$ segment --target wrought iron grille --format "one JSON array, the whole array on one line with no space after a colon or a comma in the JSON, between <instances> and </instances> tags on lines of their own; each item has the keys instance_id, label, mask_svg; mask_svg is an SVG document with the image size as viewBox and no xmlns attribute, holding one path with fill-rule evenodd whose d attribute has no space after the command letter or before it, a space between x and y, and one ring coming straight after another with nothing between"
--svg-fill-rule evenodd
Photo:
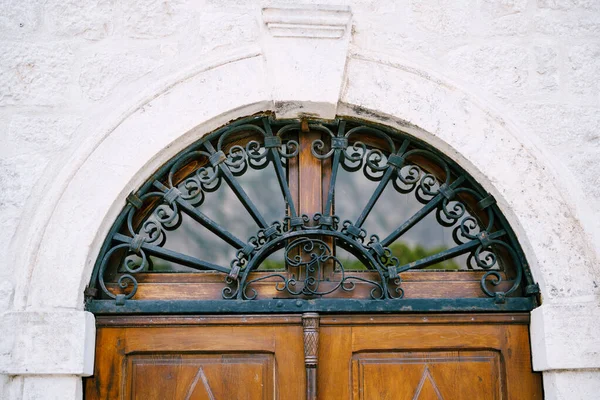
<instances>
[{"instance_id":1,"label":"wrought iron grille","mask_svg":"<svg viewBox=\"0 0 600 400\"><path fill-rule=\"evenodd\" d=\"M265 113L236 121L204 137L166 164L136 192L129 195L123 210L115 222L99 254L86 295L87 308L95 313L218 312L265 312L316 311L320 312L473 311L529 310L535 306L538 290L516 238L492 197L449 158L422 142L394 129L347 118L339 118L333 121L309 120L277 120ZM189 271L206 272L221 275L220 298L181 298L167 295L149 299L138 294L139 278L157 271L156 262L173 263ZM417 298L407 291L403 279L405 273L439 266L447 260L454 260L451 269L478 271L480 295L454 298ZM183 220L195 225L229 247L232 255L228 263L211 261L164 246L168 238L181 233ZM272 169L284 207L281 220L269 222L239 180L250 170ZM366 230L365 223L387 187L397 196L410 196L420 208L384 235ZM402 256L409 250L393 245L427 218L433 218L452 237L453 245L406 260ZM217 222L203 211L221 186L229 187L242 206L238 211L252 217L245 227L256 226L255 234L246 239L234 234L232 228ZM375 187L357 217L352 219L336 213L337 187L341 171L366 177ZM302 173L302 157L324 165L322 207L304 214L298 206L301 188L289 178ZM265 269L270 257L282 249L284 254L280 263ZM355 258L351 266L339 256L343 251ZM398 206L392 206L383 211L392 214ZM302 146L310 132L309 146Z\"/></svg>"}]
</instances>

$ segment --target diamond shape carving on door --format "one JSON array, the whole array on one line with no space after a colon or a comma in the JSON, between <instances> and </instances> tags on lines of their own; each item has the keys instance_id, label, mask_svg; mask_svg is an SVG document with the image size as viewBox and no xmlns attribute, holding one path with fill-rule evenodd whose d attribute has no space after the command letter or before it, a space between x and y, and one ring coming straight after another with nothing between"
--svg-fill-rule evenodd
<instances>
[{"instance_id":1,"label":"diamond shape carving on door","mask_svg":"<svg viewBox=\"0 0 600 400\"><path fill-rule=\"evenodd\" d=\"M377 399L447 400L472 399L482 399L497 400L505 398L502 393L503 374L499 353L491 351L482 350L478 351L462 351L442 352L434 351L425 353L409 352L359 353L354 355L352 361L353 386L358 389L353 398L358 400Z\"/></svg>"},{"instance_id":2,"label":"diamond shape carving on door","mask_svg":"<svg viewBox=\"0 0 600 400\"><path fill-rule=\"evenodd\" d=\"M152 355L133 355L128 358L127 366L131 372L130 379L127 383L129 395L125 398L154 399L197 400L210 400L234 398L239 399L275 399L273 380L274 370L273 356L269 354L206 354L184 355L154 354Z\"/></svg>"},{"instance_id":3,"label":"diamond shape carving on door","mask_svg":"<svg viewBox=\"0 0 600 400\"><path fill-rule=\"evenodd\" d=\"M426 365L421 379L413 397L413 400L421 400L428 399L443 400L443 399L431 375L428 367Z\"/></svg>"},{"instance_id":4,"label":"diamond shape carving on door","mask_svg":"<svg viewBox=\"0 0 600 400\"><path fill-rule=\"evenodd\" d=\"M199 367L196 375L193 381L188 390L185 400L190 400L197 397L196 391L196 387L201 379L204 390L209 400L215 400L215 398L205 373L202 367Z\"/></svg>"}]
</instances>

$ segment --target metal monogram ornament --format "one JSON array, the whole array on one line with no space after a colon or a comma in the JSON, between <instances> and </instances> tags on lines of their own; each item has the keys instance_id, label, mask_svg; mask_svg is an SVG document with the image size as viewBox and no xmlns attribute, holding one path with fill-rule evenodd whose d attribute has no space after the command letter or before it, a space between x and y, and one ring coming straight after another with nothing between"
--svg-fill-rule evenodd
<instances>
[{"instance_id":1,"label":"metal monogram ornament","mask_svg":"<svg viewBox=\"0 0 600 400\"><path fill-rule=\"evenodd\" d=\"M446 157L405 134L390 129L342 119L331 121L278 121L265 114L236 122L217 131L196 143L162 168L136 193L131 194L102 249L88 291L88 308L107 312L129 304L131 312L135 312L136 293L138 289L137 273L149 270L152 257L170 261L200 271L213 271L223 273L222 308L225 301L252 303L269 300L259 311L289 310L280 300L262 299L257 285L274 282L276 291L286 297L312 301L312 307L319 311L315 301L348 311L374 309L370 306L353 306L351 294L359 284L369 287L369 300L390 312L408 301L402 282L402 272L421 269L461 255L468 255L466 269L483 271L480 282L481 292L492 301L480 304L479 309L493 308L506 303L509 298L528 298L529 307L537 289L519 245L492 197ZM288 181L289 164L297 161L300 147L296 137L303 134L303 128L322 135L311 144L312 157L330 164L328 189L323 212L308 216L299 214ZM233 248L235 256L228 265L220 265L168 249L163 246L169 233L179 228L184 214ZM455 247L402 264L389 247L432 212L440 226L452 230ZM362 227L384 190L390 184L400 194L413 195L423 206L384 238ZM245 241L204 214L202 206L224 182L231 189L257 226L256 234ZM288 216L279 221L268 222L237 179L249 169L273 168ZM333 214L336 183L340 167L352 173L360 173L378 185L355 221ZM260 274L254 273L269 255L283 248L286 270ZM343 248L359 260L371 274L348 270L336 255L335 247ZM515 273L508 288L498 267L501 257L510 261ZM121 255L119 273L112 272L111 278L122 290L108 288L105 280L117 254ZM160 304L143 305L142 310L161 312ZM335 271L336 280L326 277L325 268ZM248 141L233 140L241 134L253 137ZM251 306L243 306L246 313L255 309ZM107 305L107 299L113 299L113 305ZM337 298L337 303L325 302Z\"/></svg>"}]
</instances>

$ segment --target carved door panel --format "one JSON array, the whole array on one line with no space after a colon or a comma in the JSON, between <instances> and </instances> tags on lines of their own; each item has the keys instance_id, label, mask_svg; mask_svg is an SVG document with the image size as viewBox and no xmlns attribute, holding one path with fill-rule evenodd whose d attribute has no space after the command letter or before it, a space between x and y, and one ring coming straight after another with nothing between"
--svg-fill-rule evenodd
<instances>
[{"instance_id":1,"label":"carved door panel","mask_svg":"<svg viewBox=\"0 0 600 400\"><path fill-rule=\"evenodd\" d=\"M127 359L127 370L132 374L126 385L126 398L156 399L209 399L224 398L249 399L274 399L274 384L273 380L274 366L274 359L273 354L248 353L230 354L201 354L155 355L133 355Z\"/></svg>"},{"instance_id":2,"label":"carved door panel","mask_svg":"<svg viewBox=\"0 0 600 400\"><path fill-rule=\"evenodd\" d=\"M319 399L340 399L369 400L373 399L442 400L494 400L498 399L523 400L542 399L541 375L531 370L527 315L415 315L401 316L321 317L320 354L318 369Z\"/></svg>"},{"instance_id":3,"label":"carved door panel","mask_svg":"<svg viewBox=\"0 0 600 400\"><path fill-rule=\"evenodd\" d=\"M368 352L355 354L352 358L352 380L358 387L353 392L353 398L358 399L387 398L426 399L459 399L464 398L498 400L503 399L501 382L502 372L499 352L478 350L472 351L391 352L388 353ZM397 378L402 375L402 382Z\"/></svg>"},{"instance_id":4,"label":"carved door panel","mask_svg":"<svg viewBox=\"0 0 600 400\"><path fill-rule=\"evenodd\" d=\"M542 399L541 377L531 370L528 330L528 316L516 314L504 315L407 315L337 316L309 313L304 315L227 317L143 317L99 318L95 375L86 381L86 399L272 399L437 400L441 399L530 400Z\"/></svg>"}]
</instances>

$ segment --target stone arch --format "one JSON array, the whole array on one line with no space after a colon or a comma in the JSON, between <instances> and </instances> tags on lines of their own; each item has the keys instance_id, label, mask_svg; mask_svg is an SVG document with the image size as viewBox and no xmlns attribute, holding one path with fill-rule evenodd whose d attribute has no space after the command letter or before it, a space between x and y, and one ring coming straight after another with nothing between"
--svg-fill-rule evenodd
<instances>
[{"instance_id":1,"label":"stone arch","mask_svg":"<svg viewBox=\"0 0 600 400\"><path fill-rule=\"evenodd\" d=\"M100 240L125 195L156 168L194 140L225 122L258 111L286 112L304 102L292 100L275 104L269 97L261 58L250 50L246 55L224 60L174 84L169 84L138 106L135 111L113 124L115 128L106 134L101 130L92 136L96 143L78 148L59 176L64 182L55 181L53 185L60 193L53 206L36 205L37 218L47 220L38 248L28 250L35 263L28 286L24 281L17 296L16 305L26 298L21 307L35 309L53 307L81 308L83 287ZM357 54L349 58L343 91L337 104L337 114L366 118L405 130L442 150L465 168L496 196L523 244L535 276L542 286L545 301L563 297L594 295L590 251L583 230L571 214L570 207L556 187L549 166L528 144L520 140L520 132L451 83L432 78L427 73ZM59 264L65 272L62 296L55 293L58 288L42 288L48 277L44 271L53 274ZM67 265L85 265L82 276L69 274ZM247 78L250 70L254 75L244 84L232 81L232 77L243 75ZM84 226L87 230L95 219L89 234L80 231ZM557 269L554 265L570 265L569 269ZM373 94L372 87L380 88L383 93ZM31 227L41 234L35 221ZM71 242L65 238L78 238ZM97 208L102 201L102 211Z\"/></svg>"},{"instance_id":2,"label":"stone arch","mask_svg":"<svg viewBox=\"0 0 600 400\"><path fill-rule=\"evenodd\" d=\"M592 353L600 342L581 351L574 347L554 355L552 346L567 342L562 322L547 320L565 299L592 304L599 291L593 283L595 254L571 206L560 191L551 164L525 139L524 133L458 86L412 66L368 54L347 54L349 33L346 29L333 47L314 45L311 38L290 38L270 35L264 48L252 46L225 54L217 52L211 60L163 80L134 101L107 100L118 109L108 118L101 116L89 121L83 129L91 129L90 139L75 150L57 174L47 174L50 189L40 202L31 207L32 217L22 224L12 247L20 274L14 302L18 331L30 330L41 321L19 315L47 315L40 324L50 332L75 314L84 322L84 328L74 322L64 328L64 343L46 347L35 343L31 350L40 349L35 360L25 354L15 354L11 374L90 374L93 354L93 318L83 311L83 290L102 241L128 193L140 184L159 166L199 137L230 120L256 112L270 110L281 116L316 115L328 119L336 114L361 117L402 129L440 149L462 166L495 196L518 236L542 290L544 304L534 317L533 344L534 363L537 369L600 368ZM299 55L285 62L273 57L275 51L300 42ZM316 53L315 61L304 68L296 61ZM587 305L578 305L579 315L594 318ZM55 356L74 346L64 354L58 366ZM315 68L328 72L315 75ZM277 71L272 67L275 61L280 67Z\"/></svg>"}]
</instances>

